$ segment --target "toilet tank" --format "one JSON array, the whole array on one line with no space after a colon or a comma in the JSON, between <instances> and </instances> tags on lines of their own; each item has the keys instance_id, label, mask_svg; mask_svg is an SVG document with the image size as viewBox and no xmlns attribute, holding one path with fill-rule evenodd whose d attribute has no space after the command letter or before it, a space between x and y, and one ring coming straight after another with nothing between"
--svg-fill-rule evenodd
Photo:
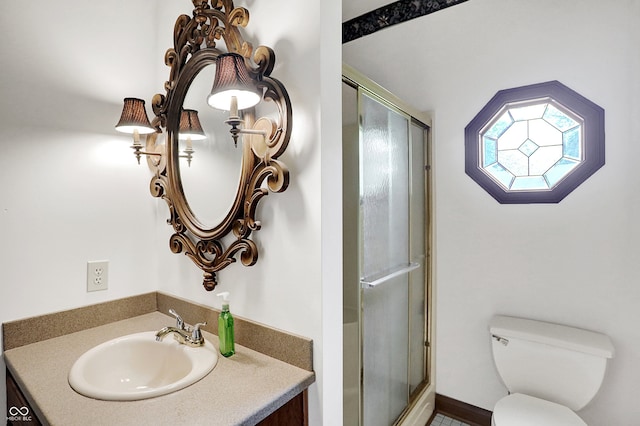
<instances>
[{"instance_id":1,"label":"toilet tank","mask_svg":"<svg viewBox=\"0 0 640 426\"><path fill-rule=\"evenodd\" d=\"M510 393L521 393L561 404L575 411L582 409L593 399L602 384L608 359L613 357L614 351L613 345L609 337L601 333L555 324L520 318L504 316L494 316L490 323L494 361L500 377Z\"/></svg>"}]
</instances>

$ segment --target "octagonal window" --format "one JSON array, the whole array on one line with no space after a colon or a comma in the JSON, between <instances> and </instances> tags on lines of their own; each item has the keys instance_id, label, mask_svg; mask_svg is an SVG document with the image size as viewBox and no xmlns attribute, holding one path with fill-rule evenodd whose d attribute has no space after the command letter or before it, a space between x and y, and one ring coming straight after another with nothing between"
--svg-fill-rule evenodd
<instances>
[{"instance_id":1,"label":"octagonal window","mask_svg":"<svg viewBox=\"0 0 640 426\"><path fill-rule=\"evenodd\" d=\"M465 132L466 173L501 203L551 203L560 201L604 164L604 110L597 105L558 82L555 81L500 91L492 99L468 125Z\"/></svg>"},{"instance_id":2,"label":"octagonal window","mask_svg":"<svg viewBox=\"0 0 640 426\"><path fill-rule=\"evenodd\" d=\"M583 119L550 99L535 100L533 104L523 105L519 103L505 105L480 132L482 163L481 169L507 191L550 190L576 169L582 160L583 144L582 137Z\"/></svg>"}]
</instances>

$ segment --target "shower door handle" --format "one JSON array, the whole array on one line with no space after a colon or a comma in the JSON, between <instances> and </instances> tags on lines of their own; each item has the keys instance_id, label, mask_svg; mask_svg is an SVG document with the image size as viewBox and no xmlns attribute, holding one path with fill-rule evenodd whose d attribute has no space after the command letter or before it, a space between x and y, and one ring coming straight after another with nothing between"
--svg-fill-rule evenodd
<instances>
[{"instance_id":1,"label":"shower door handle","mask_svg":"<svg viewBox=\"0 0 640 426\"><path fill-rule=\"evenodd\" d=\"M421 266L419 263L414 263L412 262L398 269L391 270L391 271L380 277L376 277L375 279L367 278L361 278L361 281L360 281L362 288L373 288L383 283L401 275L405 274L417 269Z\"/></svg>"}]
</instances>

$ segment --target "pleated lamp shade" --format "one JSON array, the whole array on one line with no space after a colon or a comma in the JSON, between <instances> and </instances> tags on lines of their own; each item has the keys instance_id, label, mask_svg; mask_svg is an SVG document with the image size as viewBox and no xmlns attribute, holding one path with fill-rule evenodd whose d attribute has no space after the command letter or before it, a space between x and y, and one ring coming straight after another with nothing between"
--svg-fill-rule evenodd
<instances>
[{"instance_id":1,"label":"pleated lamp shade","mask_svg":"<svg viewBox=\"0 0 640 426\"><path fill-rule=\"evenodd\" d=\"M136 130L140 134L145 134L154 133L156 130L151 125L148 118L145 107L145 100L134 98L125 98L122 113L119 121L115 128L119 132L134 134Z\"/></svg>"},{"instance_id":2,"label":"pleated lamp shade","mask_svg":"<svg viewBox=\"0 0 640 426\"><path fill-rule=\"evenodd\" d=\"M219 56L216 62L216 72L213 87L211 93L207 99L209 105L215 108L223 110L231 110L231 98L236 96L237 102L237 108L240 110L252 107L259 103L261 98L254 81L249 74L244 61L244 57L236 53L226 53Z\"/></svg>"},{"instance_id":3,"label":"pleated lamp shade","mask_svg":"<svg viewBox=\"0 0 640 426\"><path fill-rule=\"evenodd\" d=\"M206 139L206 135L203 130L198 116L198 111L191 109L184 109L181 114L179 129L179 139L185 140L189 138L193 140L201 140Z\"/></svg>"}]
</instances>

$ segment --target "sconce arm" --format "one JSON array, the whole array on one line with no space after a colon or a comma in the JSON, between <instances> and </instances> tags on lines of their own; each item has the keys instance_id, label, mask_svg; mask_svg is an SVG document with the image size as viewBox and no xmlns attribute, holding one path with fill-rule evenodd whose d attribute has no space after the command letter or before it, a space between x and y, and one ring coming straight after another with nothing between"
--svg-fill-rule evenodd
<instances>
[{"instance_id":1,"label":"sconce arm","mask_svg":"<svg viewBox=\"0 0 640 426\"><path fill-rule=\"evenodd\" d=\"M251 129L239 129L239 133L243 134L262 135L266 140L267 134L266 130Z\"/></svg>"},{"instance_id":2,"label":"sconce arm","mask_svg":"<svg viewBox=\"0 0 640 426\"><path fill-rule=\"evenodd\" d=\"M159 157L163 155L162 153L155 152L151 152L143 151L142 148L142 144L138 145L134 143L131 147L134 151L134 155L136 156L137 162L139 165L140 163L140 159L142 155L151 156L159 156Z\"/></svg>"},{"instance_id":3,"label":"sconce arm","mask_svg":"<svg viewBox=\"0 0 640 426\"><path fill-rule=\"evenodd\" d=\"M245 122L236 114L234 115L232 111L232 113L226 121L225 119L225 123L231 126L230 132L232 136L235 145L237 148L237 139L239 134L244 134L261 135L266 140L267 136L267 132L263 130L257 129L246 129L238 127Z\"/></svg>"}]
</instances>

